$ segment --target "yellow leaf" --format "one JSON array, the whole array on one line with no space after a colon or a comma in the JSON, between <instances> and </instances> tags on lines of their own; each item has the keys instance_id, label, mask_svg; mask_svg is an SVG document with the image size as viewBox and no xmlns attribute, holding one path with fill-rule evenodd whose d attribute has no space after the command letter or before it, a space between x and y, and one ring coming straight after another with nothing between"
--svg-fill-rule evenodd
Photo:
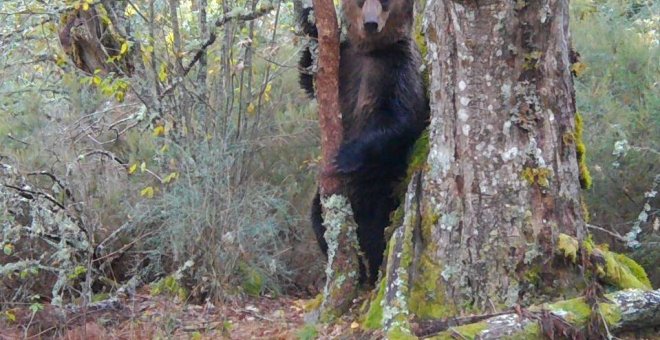
<instances>
[{"instance_id":1,"label":"yellow leaf","mask_svg":"<svg viewBox=\"0 0 660 340\"><path fill-rule=\"evenodd\" d=\"M144 163L143 161L140 166L140 168L141 172L145 172L147 168L146 165L145 161Z\"/></svg>"},{"instance_id":2,"label":"yellow leaf","mask_svg":"<svg viewBox=\"0 0 660 340\"><path fill-rule=\"evenodd\" d=\"M132 5L128 5L130 6L127 6L125 12L125 16L129 18L137 14L136 8Z\"/></svg>"},{"instance_id":3,"label":"yellow leaf","mask_svg":"<svg viewBox=\"0 0 660 340\"><path fill-rule=\"evenodd\" d=\"M134 174L136 172L138 165L139 164L135 163L129 167L128 174Z\"/></svg>"},{"instance_id":4,"label":"yellow leaf","mask_svg":"<svg viewBox=\"0 0 660 340\"><path fill-rule=\"evenodd\" d=\"M3 247L3 251L5 255L9 256L13 253L14 249L14 245L10 243L5 243Z\"/></svg>"},{"instance_id":5,"label":"yellow leaf","mask_svg":"<svg viewBox=\"0 0 660 340\"><path fill-rule=\"evenodd\" d=\"M153 132L153 136L156 137L162 136L165 134L165 130L164 126L161 125L154 128Z\"/></svg>"},{"instance_id":6,"label":"yellow leaf","mask_svg":"<svg viewBox=\"0 0 660 340\"><path fill-rule=\"evenodd\" d=\"M16 317L13 311L8 310L6 311L5 312L5 317L6 317L8 321L12 322L16 322Z\"/></svg>"},{"instance_id":7,"label":"yellow leaf","mask_svg":"<svg viewBox=\"0 0 660 340\"><path fill-rule=\"evenodd\" d=\"M352 328L350 329L357 329L359 326L360 325L356 322L352 322L350 327Z\"/></svg>"},{"instance_id":8,"label":"yellow leaf","mask_svg":"<svg viewBox=\"0 0 660 340\"><path fill-rule=\"evenodd\" d=\"M127 53L129 48L129 45L127 41L125 41L122 45L121 47L120 54L123 55Z\"/></svg>"},{"instance_id":9,"label":"yellow leaf","mask_svg":"<svg viewBox=\"0 0 660 340\"><path fill-rule=\"evenodd\" d=\"M165 145L164 144L160 150L160 153L164 153L168 151L169 150L169 146L170 145L166 144Z\"/></svg>"},{"instance_id":10,"label":"yellow leaf","mask_svg":"<svg viewBox=\"0 0 660 340\"><path fill-rule=\"evenodd\" d=\"M577 62L571 65L571 71L576 75L574 76L579 76L584 73L587 68L587 64L581 62Z\"/></svg>"},{"instance_id":11,"label":"yellow leaf","mask_svg":"<svg viewBox=\"0 0 660 340\"><path fill-rule=\"evenodd\" d=\"M176 172L172 172L163 179L163 183L166 184L167 184L177 179L178 177L178 173Z\"/></svg>"},{"instance_id":12,"label":"yellow leaf","mask_svg":"<svg viewBox=\"0 0 660 340\"><path fill-rule=\"evenodd\" d=\"M271 99L272 84L270 83L268 83L265 88L264 95L264 100L265 102L269 102Z\"/></svg>"},{"instance_id":13,"label":"yellow leaf","mask_svg":"<svg viewBox=\"0 0 660 340\"><path fill-rule=\"evenodd\" d=\"M154 194L154 188L150 186L145 188L140 192L140 196L147 198L153 198Z\"/></svg>"},{"instance_id":14,"label":"yellow leaf","mask_svg":"<svg viewBox=\"0 0 660 340\"><path fill-rule=\"evenodd\" d=\"M170 32L166 37L166 42L169 49L171 49L173 47L174 43L174 37L173 32Z\"/></svg>"},{"instance_id":15,"label":"yellow leaf","mask_svg":"<svg viewBox=\"0 0 660 340\"><path fill-rule=\"evenodd\" d=\"M167 65L164 63L162 63L160 67L160 70L158 75L161 82L165 82L167 80L168 74L167 69Z\"/></svg>"},{"instance_id":16,"label":"yellow leaf","mask_svg":"<svg viewBox=\"0 0 660 340\"><path fill-rule=\"evenodd\" d=\"M254 104L252 103L250 103L247 108L247 113L251 114L255 114L254 113L256 109Z\"/></svg>"},{"instance_id":17,"label":"yellow leaf","mask_svg":"<svg viewBox=\"0 0 660 340\"><path fill-rule=\"evenodd\" d=\"M92 79L93 84L97 86L99 86L101 84L102 80L99 76L94 76Z\"/></svg>"}]
</instances>

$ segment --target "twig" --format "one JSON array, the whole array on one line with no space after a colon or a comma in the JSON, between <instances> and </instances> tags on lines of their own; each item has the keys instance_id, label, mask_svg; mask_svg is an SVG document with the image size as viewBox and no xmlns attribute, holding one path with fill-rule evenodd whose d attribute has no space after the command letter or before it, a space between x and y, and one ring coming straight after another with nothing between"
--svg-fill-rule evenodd
<instances>
[{"instance_id":1,"label":"twig","mask_svg":"<svg viewBox=\"0 0 660 340\"><path fill-rule=\"evenodd\" d=\"M228 22L233 20L246 21L254 20L268 13L275 8L271 5L261 7L257 10L253 12L245 14L241 14L227 15L220 18L214 23L214 27L217 28L221 27ZM201 58L206 51L206 49L214 43L217 38L215 31L211 31L208 39L202 45L195 54L190 62L184 67L183 72L180 76L181 79L185 78L192 68ZM178 80L165 89L159 96L160 99L172 92L179 84L183 80Z\"/></svg>"},{"instance_id":2,"label":"twig","mask_svg":"<svg viewBox=\"0 0 660 340\"><path fill-rule=\"evenodd\" d=\"M623 242L627 242L627 239L625 238L621 235L615 232L605 229L601 227L589 224L586 224L587 228L594 230L597 230L608 234L613 237L617 240Z\"/></svg>"},{"instance_id":3,"label":"twig","mask_svg":"<svg viewBox=\"0 0 660 340\"><path fill-rule=\"evenodd\" d=\"M25 189L15 186L8 184L4 184L5 187L13 189L25 194L29 194L27 195L31 197L25 197L32 200L33 196L31 195L42 196L56 205L63 210L66 211L66 210L65 206L56 200L50 195L46 193L38 191L36 191Z\"/></svg>"},{"instance_id":4,"label":"twig","mask_svg":"<svg viewBox=\"0 0 660 340\"><path fill-rule=\"evenodd\" d=\"M132 241L126 244L119 249L113 252L92 260L92 262L97 262L116 255L121 254L127 251L128 250L139 241L144 238L152 235L156 233L157 232L153 231L141 235Z\"/></svg>"},{"instance_id":5,"label":"twig","mask_svg":"<svg viewBox=\"0 0 660 340\"><path fill-rule=\"evenodd\" d=\"M67 197L67 198L71 199L74 203L76 202L70 190L65 186L61 180L51 173L46 171L41 171L37 172L33 172L27 173L27 176L35 176L39 175L46 176L48 177L58 185L65 193Z\"/></svg>"},{"instance_id":6,"label":"twig","mask_svg":"<svg viewBox=\"0 0 660 340\"><path fill-rule=\"evenodd\" d=\"M7 137L10 139L18 142L23 144L27 146L28 146L32 145L29 143L12 136L9 132L7 135Z\"/></svg>"},{"instance_id":7,"label":"twig","mask_svg":"<svg viewBox=\"0 0 660 340\"><path fill-rule=\"evenodd\" d=\"M83 158L85 158L89 156L97 154L106 156L111 159L123 166L126 166L127 162L124 161L113 154L107 151L103 150L94 150L80 156Z\"/></svg>"}]
</instances>

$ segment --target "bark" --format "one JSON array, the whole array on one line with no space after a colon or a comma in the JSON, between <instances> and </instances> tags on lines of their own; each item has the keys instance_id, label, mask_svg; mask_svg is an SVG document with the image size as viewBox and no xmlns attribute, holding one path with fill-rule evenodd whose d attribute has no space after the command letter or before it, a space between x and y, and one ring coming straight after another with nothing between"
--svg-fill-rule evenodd
<instances>
[{"instance_id":1,"label":"bark","mask_svg":"<svg viewBox=\"0 0 660 340\"><path fill-rule=\"evenodd\" d=\"M108 9L102 4L87 8L73 9L63 14L60 21L59 34L59 40L64 51L73 62L76 67L86 73L91 74L98 72L103 75L113 72L123 75L130 76L134 70L134 66L131 53L121 53L122 46L128 39L116 25L118 21L113 15L113 8ZM109 22L105 22L100 18L108 18Z\"/></svg>"},{"instance_id":2,"label":"bark","mask_svg":"<svg viewBox=\"0 0 660 340\"><path fill-rule=\"evenodd\" d=\"M367 328L383 328L391 338L412 335L409 318L435 320L469 314L495 313L517 305L528 305L577 295L587 286L576 265L595 269L596 277L618 288L649 287L643 270L629 260L609 252L597 262L586 264L590 255L598 252L585 236L576 145L579 141L576 124L574 91L569 59L568 0L516 1L490 1L430 0L425 9L424 26L427 48L431 118L427 146L422 138L415 149L409 173L417 171L408 187L402 221L393 220L394 233L388 244L388 264L380 289L370 305L365 324ZM425 166L417 166L419 156L426 159Z\"/></svg>"},{"instance_id":3,"label":"bark","mask_svg":"<svg viewBox=\"0 0 660 340\"><path fill-rule=\"evenodd\" d=\"M206 139L209 134L209 128L211 125L210 117L208 114L208 92L207 75L208 71L207 54L206 48L197 52L201 53L199 60L199 69L196 83L199 94L199 103L197 103L197 107L198 121L203 123L203 134ZM208 5L207 0L197 0L198 10L198 20L200 32L203 41L206 41L209 37L209 28L207 16L207 9Z\"/></svg>"},{"instance_id":4,"label":"bark","mask_svg":"<svg viewBox=\"0 0 660 340\"><path fill-rule=\"evenodd\" d=\"M561 338L582 338L586 323L589 318L590 307L581 299L573 299L545 305L532 307L520 314L514 312L504 313L484 319L478 322L448 327L440 333L421 326L415 332L421 337L432 336L431 339L471 338L484 340L489 339L515 338L526 339ZM609 324L605 335L660 326L660 291L625 290L606 295L608 301L598 305L598 313Z\"/></svg>"},{"instance_id":5,"label":"bark","mask_svg":"<svg viewBox=\"0 0 660 340\"><path fill-rule=\"evenodd\" d=\"M348 310L357 294L358 266L358 248L356 228L350 203L342 191L342 180L333 174L332 164L342 140L342 125L339 104L339 32L337 18L333 2L329 0L314 0L314 9L319 37L319 65L316 79L321 135L321 159L320 189L326 239L328 246L328 261L326 269L326 282L322 307L322 320L329 321L341 315Z\"/></svg>"},{"instance_id":6,"label":"bark","mask_svg":"<svg viewBox=\"0 0 660 340\"><path fill-rule=\"evenodd\" d=\"M440 268L439 286L444 287L445 299L455 311L474 309L482 311L529 301L540 293L537 288L552 289L569 277L560 276L553 260L559 232L577 237L580 242L585 234L580 199L579 173L575 149L575 104L569 57L568 0L547 0L535 2L492 1L483 3L437 0L430 2L426 12L431 101L430 148L427 171L424 175L421 209L424 220L422 230L424 248L420 251ZM536 286L527 283L531 271L541 279Z\"/></svg>"}]
</instances>

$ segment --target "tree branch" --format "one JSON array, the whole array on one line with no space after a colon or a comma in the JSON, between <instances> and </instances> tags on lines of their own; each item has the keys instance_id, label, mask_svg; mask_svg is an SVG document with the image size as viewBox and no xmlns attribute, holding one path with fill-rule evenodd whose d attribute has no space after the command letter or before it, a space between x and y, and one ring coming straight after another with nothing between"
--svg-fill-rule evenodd
<instances>
[{"instance_id":1,"label":"tree branch","mask_svg":"<svg viewBox=\"0 0 660 340\"><path fill-rule=\"evenodd\" d=\"M498 339L505 337L538 338L544 335L544 330L548 330L547 326L569 327L573 331L579 332L589 320L589 315L582 315L581 312L591 313L591 310L583 298L577 298L539 306L535 306L522 313L506 312L498 314L482 316L474 316L449 320L438 320L418 322L415 331L416 335L422 337L436 335L449 337L454 336L462 337L467 334L480 339ZM607 322L608 331L617 332L655 327L660 326L660 290L646 291L632 289L619 291L611 294L605 294L609 302L599 303L599 312ZM561 337L560 332L555 332L555 336ZM465 321L473 322L465 325ZM540 327L533 327L538 323ZM454 326L458 323L463 326ZM479 329L475 334L474 329Z\"/></svg>"},{"instance_id":2,"label":"tree branch","mask_svg":"<svg viewBox=\"0 0 660 340\"><path fill-rule=\"evenodd\" d=\"M221 27L228 22L233 20L246 21L254 20L263 16L274 9L273 5L268 5L259 8L255 11L247 14L240 13L227 15L220 18L214 23L214 27L217 28ZM180 79L185 78L192 69L196 63L198 63L201 58L204 54L209 46L213 44L217 38L215 31L212 31L207 41L202 44L189 63L183 68L183 72L180 76ZM161 99L173 91L179 84L182 80L174 82L174 83L163 91L159 97Z\"/></svg>"}]
</instances>

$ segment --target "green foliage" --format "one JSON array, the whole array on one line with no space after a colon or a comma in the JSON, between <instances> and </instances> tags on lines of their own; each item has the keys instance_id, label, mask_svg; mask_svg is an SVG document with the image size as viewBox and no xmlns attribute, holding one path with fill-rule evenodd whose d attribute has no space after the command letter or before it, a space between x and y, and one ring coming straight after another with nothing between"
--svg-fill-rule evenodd
<instances>
[{"instance_id":1,"label":"green foliage","mask_svg":"<svg viewBox=\"0 0 660 340\"><path fill-rule=\"evenodd\" d=\"M590 172L587 164L586 157L587 150L583 140L584 130L584 124L582 116L580 113L576 113L575 120L575 130L574 134L575 138L575 145L577 157L579 172L579 178L582 189L590 189L592 186L592 180Z\"/></svg>"},{"instance_id":2,"label":"green foliage","mask_svg":"<svg viewBox=\"0 0 660 340\"><path fill-rule=\"evenodd\" d=\"M152 287L158 292L201 299L243 293L253 295L279 292L290 283L291 267L301 268L301 273L309 273L311 261L292 252L294 242L301 242L297 235L307 235L306 207L315 184L315 162L312 155L319 149L313 107L298 88L296 72L288 71L298 53L291 31L295 25L292 3L282 3L277 21L274 12L252 22L231 22L215 30L217 41L207 49L206 64L197 63L185 77L179 73L178 63L186 65L203 42L198 12L190 2L179 2L178 15L180 41L176 41L167 1L100 2L63 0L36 2L0 1L0 131L0 163L10 163L23 173L49 172L54 178L35 174L16 183L19 188L26 184L67 208L48 216L54 202L39 207L48 221L28 228L13 221L15 208L0 204L1 254L11 259L0 267L4 279L21 280L17 295L0 287L2 301L27 300L35 293L66 301L77 301L80 295L92 296L99 291L111 293L134 277L147 282L163 277ZM120 39L114 54L106 56L108 64L132 60L137 70L130 79L118 72L83 74L58 43L61 26L73 10L87 11L94 7L105 27L112 25L112 34L129 34L130 40ZM225 12L226 5L244 12L252 3L240 0L226 2L208 1L208 28ZM177 277L174 273L191 259L195 265ZM127 281L112 282L106 278L117 277ZM54 274L58 280L41 280ZM0 195L19 195L8 191Z\"/></svg>"},{"instance_id":3,"label":"green foliage","mask_svg":"<svg viewBox=\"0 0 660 340\"><path fill-rule=\"evenodd\" d=\"M311 324L306 324L304 327L297 332L297 338L300 340L313 340L317 338L318 336L318 332L315 326Z\"/></svg>"},{"instance_id":4,"label":"green foliage","mask_svg":"<svg viewBox=\"0 0 660 340\"><path fill-rule=\"evenodd\" d=\"M577 264L580 252L586 252L585 256L590 256L594 264L596 273L599 278L610 285L619 289L628 289L632 288L637 289L648 290L652 288L651 284L644 269L640 265L630 258L622 254L616 253L611 251L604 246L595 246L590 237L585 240L581 246L576 238L561 233L558 238L557 248L559 252L573 263ZM593 257L594 253L597 256Z\"/></svg>"},{"instance_id":5,"label":"green foliage","mask_svg":"<svg viewBox=\"0 0 660 340\"><path fill-rule=\"evenodd\" d=\"M186 289L182 287L174 276L171 275L157 281L151 285L151 295L159 295L164 294L169 296L178 298L180 301L184 301L187 299L188 293Z\"/></svg>"},{"instance_id":6,"label":"green foliage","mask_svg":"<svg viewBox=\"0 0 660 340\"><path fill-rule=\"evenodd\" d=\"M654 176L660 172L660 98L657 80L660 73L660 32L657 28L660 23L658 15L660 4L656 1L578 0L571 3L571 24L574 47L580 54L581 71L575 82L577 105L584 127L584 143L577 142L582 186L593 183L593 188L584 194L591 214L592 223L625 234L630 230L629 222L634 220L641 209L644 193L651 185ZM584 144L588 146L591 182L584 162ZM582 124L577 120L576 136Z\"/></svg>"}]
</instances>

